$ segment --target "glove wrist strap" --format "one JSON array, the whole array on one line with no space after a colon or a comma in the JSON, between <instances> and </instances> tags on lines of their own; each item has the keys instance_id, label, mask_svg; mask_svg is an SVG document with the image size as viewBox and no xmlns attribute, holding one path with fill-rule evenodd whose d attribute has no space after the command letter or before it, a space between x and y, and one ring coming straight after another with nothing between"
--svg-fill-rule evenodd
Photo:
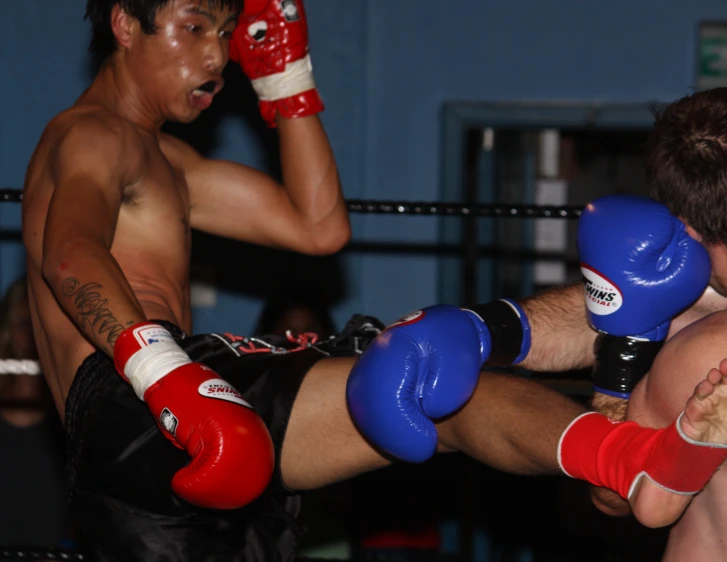
<instances>
[{"instance_id":1,"label":"glove wrist strap","mask_svg":"<svg viewBox=\"0 0 727 562\"><path fill-rule=\"evenodd\" d=\"M145 394L150 387L175 369L192 362L190 358L176 342L170 332L161 325L145 322L125 330L119 337L114 348L114 359L117 370L128 380L138 397L143 400Z\"/></svg>"},{"instance_id":2,"label":"glove wrist strap","mask_svg":"<svg viewBox=\"0 0 727 562\"><path fill-rule=\"evenodd\" d=\"M260 101L274 101L295 96L303 92L317 88L315 82L312 71L312 65L309 54L301 59L287 63L284 71L252 80L251 83Z\"/></svg>"},{"instance_id":3,"label":"glove wrist strap","mask_svg":"<svg viewBox=\"0 0 727 562\"><path fill-rule=\"evenodd\" d=\"M509 299L502 299L489 303L476 305L467 309L477 315L487 327L491 335L492 349L487 364L495 366L506 366L519 363L524 360L530 350L531 340L531 329L527 316L519 304Z\"/></svg>"},{"instance_id":4,"label":"glove wrist strap","mask_svg":"<svg viewBox=\"0 0 727 562\"><path fill-rule=\"evenodd\" d=\"M138 397L143 400L146 393L149 388L174 370L192 362L189 357L176 343L172 342L160 342L141 349L129 359L124 369L124 374L129 381Z\"/></svg>"},{"instance_id":5,"label":"glove wrist strap","mask_svg":"<svg viewBox=\"0 0 727 562\"><path fill-rule=\"evenodd\" d=\"M597 337L594 344L595 363L592 372L592 380L595 390L601 393L621 398L628 399L633 390L638 383L650 369L657 354L663 346L663 341L650 341L627 337L619 337L601 333Z\"/></svg>"}]
</instances>

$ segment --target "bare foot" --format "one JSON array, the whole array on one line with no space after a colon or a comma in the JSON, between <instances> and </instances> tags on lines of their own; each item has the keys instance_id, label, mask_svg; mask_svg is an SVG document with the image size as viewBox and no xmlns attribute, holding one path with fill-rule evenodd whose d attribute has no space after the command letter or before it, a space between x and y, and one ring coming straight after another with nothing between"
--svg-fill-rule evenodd
<instances>
[{"instance_id":1,"label":"bare foot","mask_svg":"<svg viewBox=\"0 0 727 562\"><path fill-rule=\"evenodd\" d=\"M723 445L727 445L727 358L720 363L719 369L711 369L704 380L697 385L693 394L687 402L684 413L680 421L681 429L688 438L702 442ZM642 477L630 499L630 503L634 514L641 523L649 527L660 527L672 524L681 516L690 503L693 496L674 494L658 486L646 478Z\"/></svg>"},{"instance_id":2,"label":"bare foot","mask_svg":"<svg viewBox=\"0 0 727 562\"><path fill-rule=\"evenodd\" d=\"M687 402L684 413L680 421L682 431L688 437L696 441L714 444L727 445L727 360L723 360L720 365L720 369L711 369L704 380L697 385L693 394Z\"/></svg>"}]
</instances>

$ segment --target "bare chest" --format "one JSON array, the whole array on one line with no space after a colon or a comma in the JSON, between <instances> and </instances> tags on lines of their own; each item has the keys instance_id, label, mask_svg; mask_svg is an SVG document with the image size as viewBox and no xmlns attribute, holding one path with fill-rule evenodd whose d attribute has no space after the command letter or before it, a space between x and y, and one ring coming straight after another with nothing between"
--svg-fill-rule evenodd
<instances>
[{"instance_id":1,"label":"bare chest","mask_svg":"<svg viewBox=\"0 0 727 562\"><path fill-rule=\"evenodd\" d=\"M132 234L129 230L143 234L149 244L154 244L154 240L171 245L170 250L178 246L188 247L191 235L189 222L190 210L190 199L188 186L183 171L172 164L159 152L151 153L144 173L138 181L127 189L124 195L117 231Z\"/></svg>"}]
</instances>

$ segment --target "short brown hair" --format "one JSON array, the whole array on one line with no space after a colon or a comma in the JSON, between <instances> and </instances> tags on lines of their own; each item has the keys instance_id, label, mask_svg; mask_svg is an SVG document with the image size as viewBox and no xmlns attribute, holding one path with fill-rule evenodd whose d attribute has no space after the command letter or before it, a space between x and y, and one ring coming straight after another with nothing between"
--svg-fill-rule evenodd
<instances>
[{"instance_id":1,"label":"short brown hair","mask_svg":"<svg viewBox=\"0 0 727 562\"><path fill-rule=\"evenodd\" d=\"M727 88L716 88L687 96L672 103L656 113L656 120L647 145L646 172L651 196L669 207L672 213L679 216L702 236L704 242L709 244L720 243L727 244Z\"/></svg>"}]
</instances>

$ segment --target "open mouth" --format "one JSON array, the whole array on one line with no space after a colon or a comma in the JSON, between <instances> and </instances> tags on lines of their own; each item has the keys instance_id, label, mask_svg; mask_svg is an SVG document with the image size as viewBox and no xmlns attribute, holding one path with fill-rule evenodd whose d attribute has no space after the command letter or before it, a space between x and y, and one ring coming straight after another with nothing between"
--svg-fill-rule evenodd
<instances>
[{"instance_id":1,"label":"open mouth","mask_svg":"<svg viewBox=\"0 0 727 562\"><path fill-rule=\"evenodd\" d=\"M222 89L224 82L222 78L215 80L210 80L205 82L190 92L189 99L192 106L202 110L207 109L211 104L216 94Z\"/></svg>"},{"instance_id":2,"label":"open mouth","mask_svg":"<svg viewBox=\"0 0 727 562\"><path fill-rule=\"evenodd\" d=\"M192 94L197 97L201 97L207 94L215 94L219 83L213 80L210 80L193 90Z\"/></svg>"}]
</instances>

